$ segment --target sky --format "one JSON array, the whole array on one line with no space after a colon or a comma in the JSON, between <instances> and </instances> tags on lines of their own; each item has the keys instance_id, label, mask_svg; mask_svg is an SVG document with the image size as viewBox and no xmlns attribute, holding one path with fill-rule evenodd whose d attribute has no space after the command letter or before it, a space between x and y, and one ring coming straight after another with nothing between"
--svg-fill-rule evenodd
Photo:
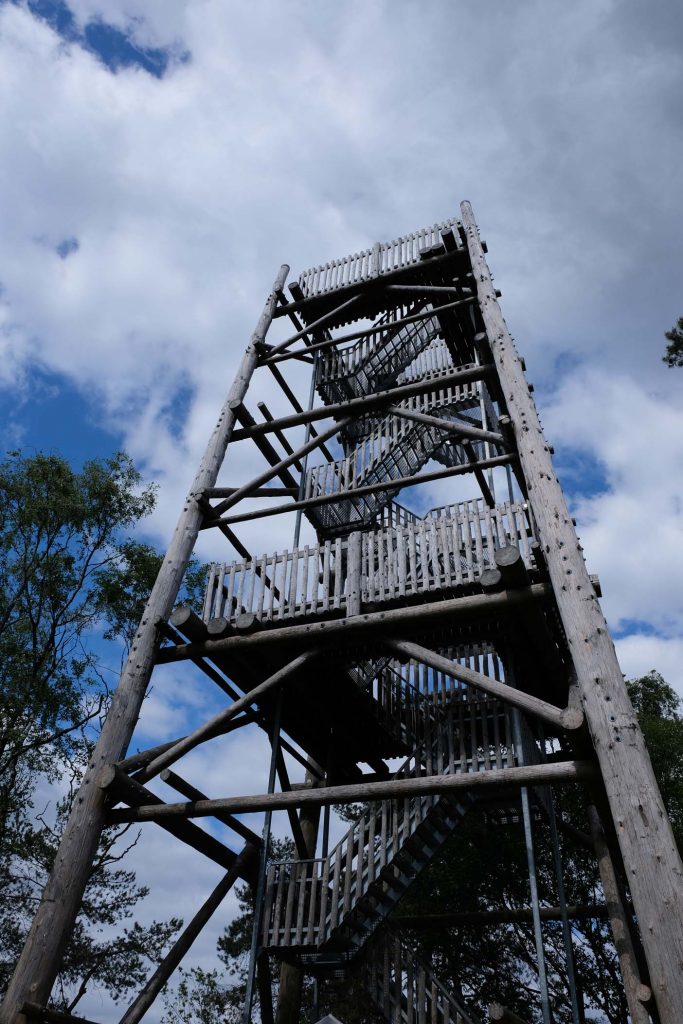
<instances>
[{"instance_id":1,"label":"sky","mask_svg":"<svg viewBox=\"0 0 683 1024\"><path fill-rule=\"evenodd\" d=\"M627 677L656 668L683 696L683 372L663 366L664 334L682 313L680 169L683 165L683 13L673 0L644 5L640 0L478 0L258 1L216 0L4 0L0 7L0 450L59 451L77 463L124 447L159 490L158 507L141 536L164 547L221 404L280 263L290 263L294 277L308 267L458 214L461 199L472 201L508 324L524 357L559 473L577 520L590 571L601 576L603 603ZM165 894L157 905L194 909L212 872L202 863L189 884L185 858L155 834L136 853L141 880L155 876ZM145 736L158 737L214 707L203 683L168 669L144 707ZM259 789L264 744L244 733L233 744L229 790ZM214 796L226 789L227 753L195 764ZM227 557L217 538L204 539L204 557ZM262 524L244 533L254 550L264 550ZM233 484L246 464L239 454L227 468ZM207 956L221 922L199 942ZM81 1012L107 1015L95 997Z\"/></svg>"}]
</instances>

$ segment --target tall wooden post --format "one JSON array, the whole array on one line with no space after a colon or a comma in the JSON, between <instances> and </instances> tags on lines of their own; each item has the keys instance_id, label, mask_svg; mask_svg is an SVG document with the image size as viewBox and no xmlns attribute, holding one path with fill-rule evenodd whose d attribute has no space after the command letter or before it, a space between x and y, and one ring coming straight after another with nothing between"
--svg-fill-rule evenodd
<instances>
[{"instance_id":1,"label":"tall wooden post","mask_svg":"<svg viewBox=\"0 0 683 1024\"><path fill-rule=\"evenodd\" d=\"M75 920L96 852L104 821L106 793L96 784L101 770L122 757L130 741L153 668L157 634L157 623L169 617L202 524L203 512L200 503L205 491L215 485L235 423L236 414L257 364L258 349L274 316L278 293L283 287L289 268L282 265L220 414L179 519L137 631L100 737L76 798L41 902L0 1010L1 1024L13 1024L25 1002L44 1004L53 986L68 937Z\"/></svg>"},{"instance_id":2,"label":"tall wooden post","mask_svg":"<svg viewBox=\"0 0 683 1024\"><path fill-rule=\"evenodd\" d=\"M588 575L581 549L521 365L497 301L470 203L460 205L483 320L514 430L514 434L545 557L576 673L582 702L610 806L627 874L662 1024L679 1024L683 1011L683 867L652 769L643 738L625 686L608 628Z\"/></svg>"}]
</instances>

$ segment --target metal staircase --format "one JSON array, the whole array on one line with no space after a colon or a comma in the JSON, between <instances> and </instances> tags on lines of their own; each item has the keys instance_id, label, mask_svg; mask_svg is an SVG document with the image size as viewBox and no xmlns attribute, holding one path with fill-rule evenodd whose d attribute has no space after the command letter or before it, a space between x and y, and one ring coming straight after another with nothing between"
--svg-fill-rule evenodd
<instances>
[{"instance_id":1,"label":"metal staircase","mask_svg":"<svg viewBox=\"0 0 683 1024\"><path fill-rule=\"evenodd\" d=\"M332 504L321 505L308 515L322 536L332 536L375 524L382 508L397 494L400 487L391 487L391 482L415 475L432 458L445 466L466 465L469 456L457 442L457 424L481 428L481 421L459 415L463 403L457 399L430 408L430 416L443 421L444 427L412 421L393 414L385 417L365 435L355 439L356 443L342 458L312 467L306 472L303 493L303 499L312 499L327 495L346 493L348 497ZM357 496L353 494L354 489L387 482L387 489ZM477 440L470 442L476 458L485 458L484 442ZM422 403L413 399L404 405L409 412L420 412ZM467 399L467 408L471 408L471 399Z\"/></svg>"},{"instance_id":2,"label":"metal staircase","mask_svg":"<svg viewBox=\"0 0 683 1024\"><path fill-rule=\"evenodd\" d=\"M429 795L370 804L326 857L310 860L275 862L269 865L262 938L264 948L311 966L352 960L394 908L398 901L451 834L474 801L469 795L458 799ZM485 771L503 771L517 763L509 713L500 702L460 687L444 707L438 690L425 696L410 686L395 665L387 665L378 675L378 692L391 695L385 706L395 719L401 718L404 729L412 733L415 749L393 778Z\"/></svg>"},{"instance_id":3,"label":"metal staircase","mask_svg":"<svg viewBox=\"0 0 683 1024\"><path fill-rule=\"evenodd\" d=\"M342 350L330 350L316 364L316 388L323 401L327 404L335 403L385 389L394 384L399 376L439 335L440 327L436 317L411 323L397 329L392 329L392 322L404 316L405 310L399 306L378 319L373 326L382 329L380 333L361 340L355 344ZM415 308L411 308L412 314L419 311Z\"/></svg>"}]
</instances>

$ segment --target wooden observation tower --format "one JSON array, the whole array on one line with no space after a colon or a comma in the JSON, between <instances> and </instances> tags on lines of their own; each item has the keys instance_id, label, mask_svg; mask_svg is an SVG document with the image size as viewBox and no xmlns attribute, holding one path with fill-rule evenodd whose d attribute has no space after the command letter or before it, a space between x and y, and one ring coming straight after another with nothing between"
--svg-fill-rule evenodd
<instances>
[{"instance_id":1,"label":"wooden observation tower","mask_svg":"<svg viewBox=\"0 0 683 1024\"><path fill-rule=\"evenodd\" d=\"M352 975L387 1021L423 1024L478 1024L467 993L449 991L416 957L391 918L398 902L467 814L483 815L494 831L511 813L526 836L541 1018L551 1024L531 829L539 816L548 820L556 851L572 1014L576 1024L584 1020L573 977L570 927L563 892L553 792L568 782L582 785L593 833L577 837L595 848L633 1023L683 1021L682 866L600 607L597 581L589 576L524 373L500 310L470 205L455 219L307 271L285 291L288 268L282 267L247 349L181 514L3 1008L2 1022L73 1020L46 1008L104 825L145 821L221 865L226 873L125 1013L121 1024L139 1021L236 879L246 879L255 889L256 917L244 1020L297 1022L301 976ZM155 665L193 662L225 696L225 708L191 734L131 755L134 727ZM268 790L257 796L203 793L183 778L182 757L197 746L237 729L266 730L271 746ZM200 530L220 530L239 558L211 566L203 608L173 607ZM287 811L297 858L273 863L264 852L272 813ZM354 801L366 809L336 843L329 840L329 807ZM247 480L218 477L228 448L254 452ZM290 549L268 554L271 517L295 519ZM262 519L262 546L250 553L234 531ZM436 481L453 481L446 504L430 508L428 496ZM264 813L264 833L256 835L239 815ZM264 402L260 380L277 389L275 413ZM223 825L225 841L200 826L205 816ZM273 1008L274 964L279 961L279 1002ZM310 373L310 401L300 396L302 375ZM497 1005L490 1020L517 1020Z\"/></svg>"}]
</instances>

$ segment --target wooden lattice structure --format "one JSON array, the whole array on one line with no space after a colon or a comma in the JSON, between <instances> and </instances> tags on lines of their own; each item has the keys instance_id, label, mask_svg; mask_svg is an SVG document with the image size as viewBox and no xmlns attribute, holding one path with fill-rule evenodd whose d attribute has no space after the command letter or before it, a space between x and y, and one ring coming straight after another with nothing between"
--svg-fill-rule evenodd
<instances>
[{"instance_id":1,"label":"wooden lattice structure","mask_svg":"<svg viewBox=\"0 0 683 1024\"><path fill-rule=\"evenodd\" d=\"M271 964L282 961L277 1021L297 1020L300 974L354 973L387 1021L475 1024L476 1014L411 953L391 917L402 896L469 812L523 824L529 846L530 917L535 927L542 1013L550 1021L544 975L543 935L530 838L534 815L545 815L556 832L552 790L570 781L584 785L595 850L633 1022L683 1020L683 941L681 864L602 613L597 581L589 575L517 353L502 317L470 206L464 202L461 218L304 272L285 294L288 267L282 267L246 352L180 517L3 1009L2 1021L72 1019L45 1008L104 824L148 821L225 867L225 876L121 1019L126 1024L138 1021L238 877L254 885L257 905L245 1020L257 988L262 1021L273 1021ZM129 756L135 723L155 664L189 661L198 666L226 696L226 708L189 735ZM171 769L194 747L237 728L266 729L272 749L268 792L255 796L207 796ZM203 608L173 607L197 538L203 529L221 530L239 558L210 566ZM293 546L275 553L249 552L235 532L242 522L278 516L297 514ZM288 862L266 862L263 838L246 827L239 814L264 811L266 836L273 810L287 810L298 857ZM247 482L216 486L227 448L240 443L255 446L263 467ZM334 846L318 824L321 807L365 801L367 808ZM424 485L457 477L472 480L471 498L425 509ZM277 415L250 398L263 375L276 382L289 410ZM193 822L208 815L227 826L243 848L238 853ZM311 401L304 407L286 373L311 372ZM147 787L157 777L182 796L181 803L165 802ZM305 785L290 783L291 758L306 770ZM574 989L566 996L578 1023L582 1015ZM294 332L272 342L277 326L290 322ZM570 937L561 886L559 914ZM490 1019L514 1019L494 1005Z\"/></svg>"}]
</instances>

